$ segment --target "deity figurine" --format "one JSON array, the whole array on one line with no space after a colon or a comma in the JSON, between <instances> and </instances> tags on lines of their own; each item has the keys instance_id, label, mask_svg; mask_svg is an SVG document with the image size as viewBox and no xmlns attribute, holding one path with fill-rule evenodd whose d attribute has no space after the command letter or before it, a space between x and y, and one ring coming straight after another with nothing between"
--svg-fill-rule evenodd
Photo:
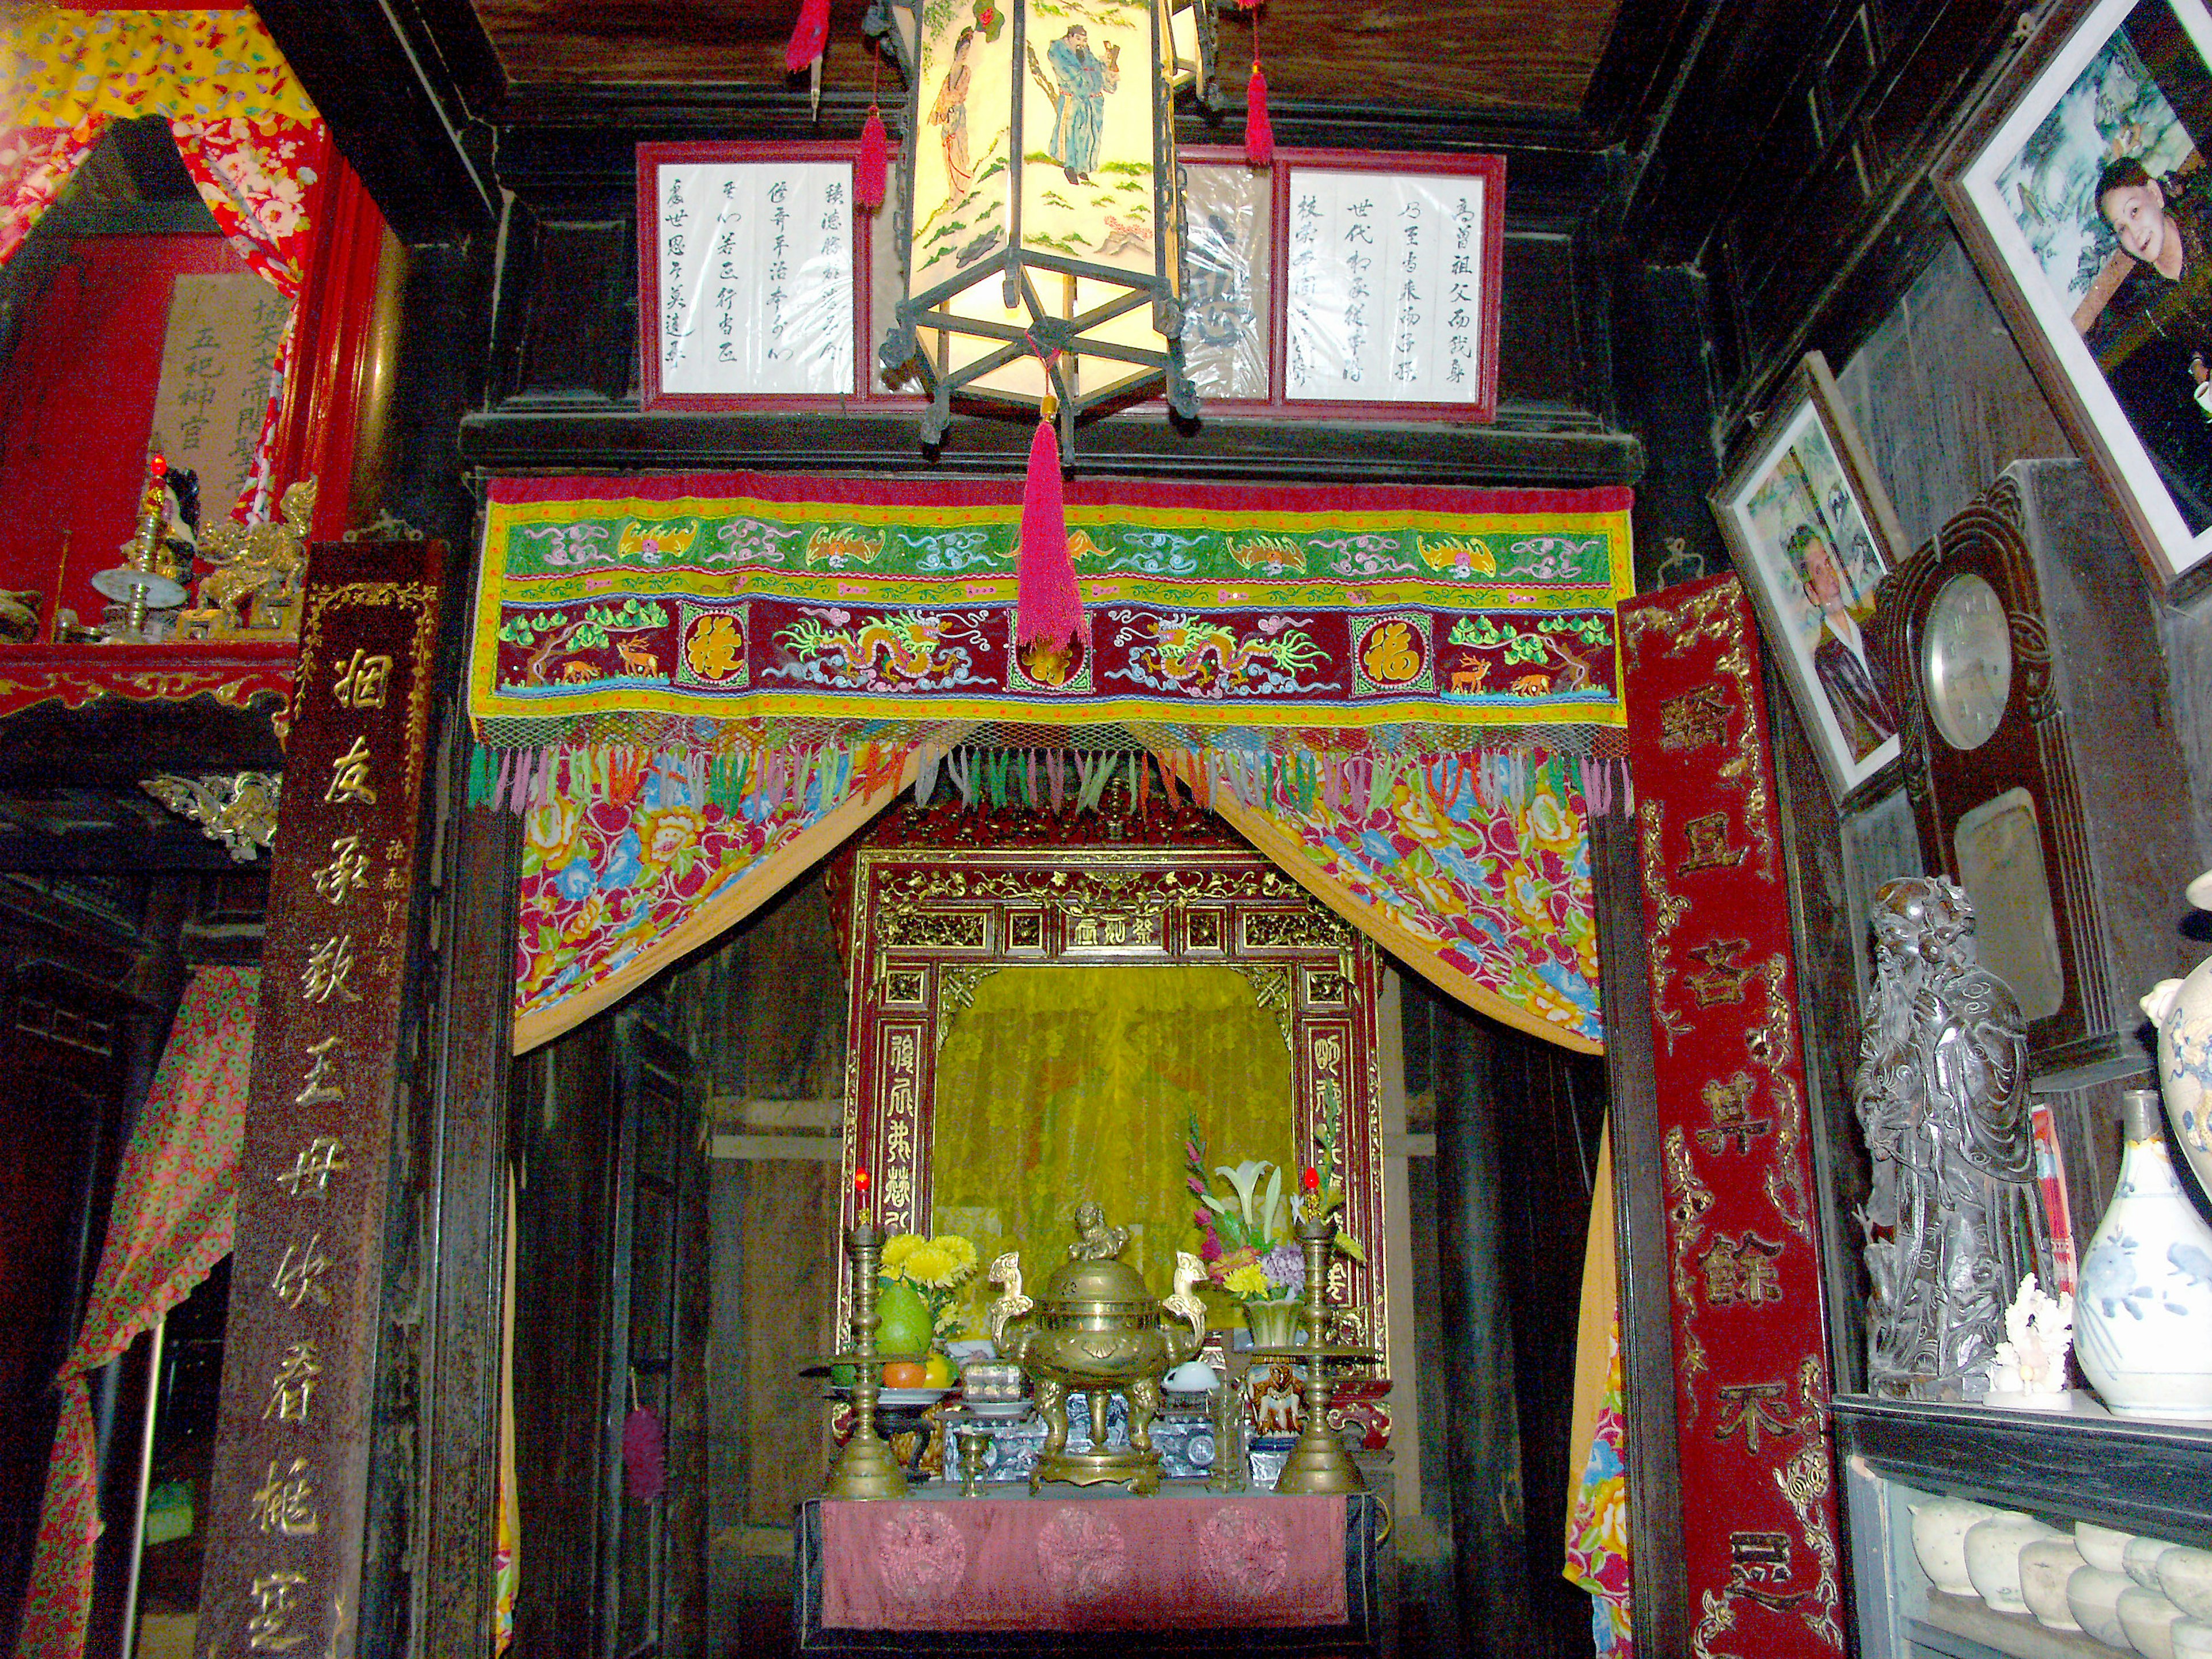
<instances>
[{"instance_id":1,"label":"deity figurine","mask_svg":"<svg viewBox=\"0 0 2212 1659\"><path fill-rule=\"evenodd\" d=\"M1876 984L1862 1035L1854 1102L1873 1164L1872 1192L1858 1212L1869 1278L1869 1389L1878 1395L1932 1400L1982 1399L2015 1289L2030 1273L2049 1283L2050 1262L2028 1100L2026 1027L2010 988L1976 961L1971 904L1960 887L1937 878L1889 881L1875 897Z\"/></svg>"}]
</instances>

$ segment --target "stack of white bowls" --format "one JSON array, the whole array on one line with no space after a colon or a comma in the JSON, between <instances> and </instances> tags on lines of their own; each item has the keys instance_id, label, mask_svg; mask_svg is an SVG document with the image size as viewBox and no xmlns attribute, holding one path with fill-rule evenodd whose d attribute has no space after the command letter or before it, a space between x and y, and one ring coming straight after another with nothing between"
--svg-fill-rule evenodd
<instances>
[{"instance_id":1,"label":"stack of white bowls","mask_svg":"<svg viewBox=\"0 0 2212 1659\"><path fill-rule=\"evenodd\" d=\"M1916 1553L1934 1589L1957 1596L1975 1596L1997 1613L2033 1618L2047 1629L2081 1633L2119 1652L2154 1659L2212 1659L2212 1552L2080 1522L2069 1532L2028 1515L1946 1497L1909 1505Z\"/></svg>"}]
</instances>

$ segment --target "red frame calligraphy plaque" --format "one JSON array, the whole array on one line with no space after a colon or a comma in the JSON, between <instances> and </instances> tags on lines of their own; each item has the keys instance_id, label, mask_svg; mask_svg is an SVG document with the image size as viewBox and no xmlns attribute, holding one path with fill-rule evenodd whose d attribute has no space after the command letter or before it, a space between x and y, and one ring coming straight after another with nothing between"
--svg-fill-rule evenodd
<instances>
[{"instance_id":1,"label":"red frame calligraphy plaque","mask_svg":"<svg viewBox=\"0 0 2212 1659\"><path fill-rule=\"evenodd\" d=\"M1620 607L1653 1025L1653 1062L1667 1201L1681 1491L1698 1496L1682 1540L1696 1657L1841 1655L1844 1650L1820 1257L1790 927L1754 620L1741 585L1732 574L1668 589Z\"/></svg>"},{"instance_id":2,"label":"red frame calligraphy plaque","mask_svg":"<svg viewBox=\"0 0 2212 1659\"><path fill-rule=\"evenodd\" d=\"M198 1650L204 1656L292 1651L343 1656L355 1651L400 1011L414 912L443 548L434 542L317 545L309 562L282 813L274 856L239 1190L236 1243Z\"/></svg>"}]
</instances>

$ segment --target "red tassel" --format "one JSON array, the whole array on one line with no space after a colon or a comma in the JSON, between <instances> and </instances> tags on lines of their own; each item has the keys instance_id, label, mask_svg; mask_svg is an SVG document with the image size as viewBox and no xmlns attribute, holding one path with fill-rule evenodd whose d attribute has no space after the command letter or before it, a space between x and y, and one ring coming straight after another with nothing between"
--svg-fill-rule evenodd
<instances>
[{"instance_id":1,"label":"red tassel","mask_svg":"<svg viewBox=\"0 0 2212 1659\"><path fill-rule=\"evenodd\" d=\"M1255 61L1248 87L1248 106L1245 145L1247 164L1255 168L1270 167L1273 158L1274 138L1267 106L1267 83L1259 64Z\"/></svg>"},{"instance_id":2,"label":"red tassel","mask_svg":"<svg viewBox=\"0 0 2212 1659\"><path fill-rule=\"evenodd\" d=\"M1059 444L1053 418L1041 414L1030 451L1025 485L1018 558L1017 643L1042 641L1058 645L1075 641L1081 633L1084 618L1080 595L1068 551Z\"/></svg>"},{"instance_id":3,"label":"red tassel","mask_svg":"<svg viewBox=\"0 0 2212 1659\"><path fill-rule=\"evenodd\" d=\"M887 135L877 107L872 102L861 133L854 181L854 200L861 209L872 210L881 206L885 198L887 172Z\"/></svg>"},{"instance_id":4,"label":"red tassel","mask_svg":"<svg viewBox=\"0 0 2212 1659\"><path fill-rule=\"evenodd\" d=\"M787 72L796 74L824 54L829 22L829 0L804 0L786 52Z\"/></svg>"}]
</instances>

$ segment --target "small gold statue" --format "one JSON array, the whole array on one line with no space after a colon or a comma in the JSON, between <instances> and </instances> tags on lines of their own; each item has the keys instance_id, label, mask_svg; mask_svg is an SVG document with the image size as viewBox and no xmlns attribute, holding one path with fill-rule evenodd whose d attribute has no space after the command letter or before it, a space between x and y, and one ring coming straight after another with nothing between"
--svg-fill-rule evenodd
<instances>
[{"instance_id":1,"label":"small gold statue","mask_svg":"<svg viewBox=\"0 0 2212 1659\"><path fill-rule=\"evenodd\" d=\"M210 640L297 638L300 626L299 601L307 556L306 545L318 490L315 479L295 483L281 497L280 519L247 526L227 520L206 530L200 538L199 556L217 568L199 580L196 605L179 617L180 637Z\"/></svg>"},{"instance_id":2,"label":"small gold statue","mask_svg":"<svg viewBox=\"0 0 2212 1659\"><path fill-rule=\"evenodd\" d=\"M1073 1261L1105 1261L1115 1258L1128 1243L1128 1232L1125 1227L1106 1225L1101 1206L1093 1200L1085 1200L1077 1206L1073 1217L1078 1236L1076 1242L1069 1246L1068 1255Z\"/></svg>"}]
</instances>

